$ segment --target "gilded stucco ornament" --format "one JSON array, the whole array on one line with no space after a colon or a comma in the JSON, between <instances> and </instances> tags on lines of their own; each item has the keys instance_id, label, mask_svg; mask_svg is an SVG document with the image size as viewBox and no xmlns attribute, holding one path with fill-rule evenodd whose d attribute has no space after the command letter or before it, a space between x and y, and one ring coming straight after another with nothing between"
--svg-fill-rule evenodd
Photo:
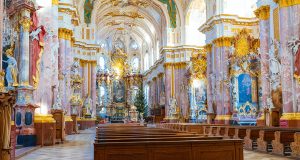
<instances>
[{"instance_id":1,"label":"gilded stucco ornament","mask_svg":"<svg viewBox=\"0 0 300 160\"><path fill-rule=\"evenodd\" d=\"M31 19L27 17L23 17L19 22L22 26L24 30L24 31L29 32L30 31L30 27L32 24L32 23Z\"/></svg>"},{"instance_id":2,"label":"gilded stucco ornament","mask_svg":"<svg viewBox=\"0 0 300 160\"><path fill-rule=\"evenodd\" d=\"M205 78L206 72L207 67L206 58L199 58L201 59L196 58L192 58L192 68L193 76L198 79L202 79Z\"/></svg>"}]
</instances>

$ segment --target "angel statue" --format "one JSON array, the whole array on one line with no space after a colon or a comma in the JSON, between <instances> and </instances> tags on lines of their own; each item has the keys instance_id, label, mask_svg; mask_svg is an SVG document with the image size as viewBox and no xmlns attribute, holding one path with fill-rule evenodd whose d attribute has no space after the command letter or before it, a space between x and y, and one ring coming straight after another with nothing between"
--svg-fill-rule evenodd
<instances>
[{"instance_id":1,"label":"angel statue","mask_svg":"<svg viewBox=\"0 0 300 160\"><path fill-rule=\"evenodd\" d=\"M9 48L11 49L6 50L5 55L6 53L7 59L8 57L7 61L3 60L3 62L8 64L7 68L6 69L6 78L8 85L8 87L16 86L18 85L17 80L17 72L18 74L17 62L15 58L13 56L13 47Z\"/></svg>"}]
</instances>

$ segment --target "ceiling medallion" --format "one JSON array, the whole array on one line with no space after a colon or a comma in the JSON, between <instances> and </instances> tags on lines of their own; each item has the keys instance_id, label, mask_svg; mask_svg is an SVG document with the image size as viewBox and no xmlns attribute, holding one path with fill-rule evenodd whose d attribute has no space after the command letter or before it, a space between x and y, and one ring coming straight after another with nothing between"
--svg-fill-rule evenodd
<instances>
[{"instance_id":1,"label":"ceiling medallion","mask_svg":"<svg viewBox=\"0 0 300 160\"><path fill-rule=\"evenodd\" d=\"M143 7L145 8L150 5L149 4L146 0L110 0L109 3L110 3L114 6L118 6L122 7L133 6Z\"/></svg>"},{"instance_id":2,"label":"ceiling medallion","mask_svg":"<svg viewBox=\"0 0 300 160\"><path fill-rule=\"evenodd\" d=\"M134 19L139 18L143 19L145 17L140 14L136 12L124 12L116 11L114 12L110 12L105 15L106 16L117 17L122 16L132 18Z\"/></svg>"}]
</instances>

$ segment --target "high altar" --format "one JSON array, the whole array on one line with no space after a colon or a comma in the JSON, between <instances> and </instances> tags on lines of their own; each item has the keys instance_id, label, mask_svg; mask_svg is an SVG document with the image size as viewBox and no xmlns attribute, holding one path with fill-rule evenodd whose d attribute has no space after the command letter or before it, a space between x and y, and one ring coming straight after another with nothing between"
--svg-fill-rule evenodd
<instances>
[{"instance_id":1,"label":"high altar","mask_svg":"<svg viewBox=\"0 0 300 160\"><path fill-rule=\"evenodd\" d=\"M97 116L103 118L107 118L110 122L115 123L123 123L130 120L130 106L134 105L135 99L138 92L142 84L142 76L140 73L140 69L138 62L131 61L130 59L133 59L138 56L135 52L134 56L125 51L131 48L127 49L124 43L121 39L123 37L117 37L114 43L113 42L113 47L109 55L109 63L105 64L105 67L99 69L97 73L98 102L97 107ZM132 43L136 43L133 40Z\"/></svg>"}]
</instances>

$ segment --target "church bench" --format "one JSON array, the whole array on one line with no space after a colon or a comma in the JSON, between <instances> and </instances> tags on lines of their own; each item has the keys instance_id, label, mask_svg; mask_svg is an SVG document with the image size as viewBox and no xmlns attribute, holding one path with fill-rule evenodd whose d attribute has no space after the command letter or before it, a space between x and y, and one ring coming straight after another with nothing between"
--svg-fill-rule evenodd
<instances>
[{"instance_id":1,"label":"church bench","mask_svg":"<svg viewBox=\"0 0 300 160\"><path fill-rule=\"evenodd\" d=\"M142 141L174 141L191 140L201 140L222 139L222 137L211 137L193 136L171 136L167 137L134 137L130 137L114 138L110 138L102 137L101 139L97 138L95 141L95 143L115 142L125 142Z\"/></svg>"},{"instance_id":2,"label":"church bench","mask_svg":"<svg viewBox=\"0 0 300 160\"><path fill-rule=\"evenodd\" d=\"M292 151L291 155L292 157L300 159L300 133L299 131L295 133L294 134L294 143L293 141L290 145Z\"/></svg>"},{"instance_id":3,"label":"church bench","mask_svg":"<svg viewBox=\"0 0 300 160\"><path fill-rule=\"evenodd\" d=\"M278 129L274 128L272 129L261 129L259 132L259 138L257 140L257 150L263 152L271 152L272 150L272 140L276 139L275 138L275 131Z\"/></svg>"},{"instance_id":4,"label":"church bench","mask_svg":"<svg viewBox=\"0 0 300 160\"><path fill-rule=\"evenodd\" d=\"M235 127L233 126L227 126L226 125L225 130L224 138L229 139L233 138L233 137L235 134Z\"/></svg>"},{"instance_id":5,"label":"church bench","mask_svg":"<svg viewBox=\"0 0 300 160\"><path fill-rule=\"evenodd\" d=\"M259 134L260 128L252 127L254 128L250 128L246 129L246 136L244 138L244 148L249 150L253 150L257 149L257 139L259 138Z\"/></svg>"},{"instance_id":6,"label":"church bench","mask_svg":"<svg viewBox=\"0 0 300 160\"><path fill-rule=\"evenodd\" d=\"M272 153L285 156L287 155L291 155L291 148L290 146L293 141L294 143L294 136L297 131L298 130L284 130L280 131L276 131L274 135L276 139L272 140L272 149L273 147Z\"/></svg>"},{"instance_id":7,"label":"church bench","mask_svg":"<svg viewBox=\"0 0 300 160\"><path fill-rule=\"evenodd\" d=\"M115 160L119 159L126 160L166 160L170 159L175 160L209 160L224 159L225 156L229 160L242 160L243 156L242 141L240 140L185 140L181 141L144 141L122 142L107 142L99 144L100 143L94 143L94 160Z\"/></svg>"}]
</instances>

